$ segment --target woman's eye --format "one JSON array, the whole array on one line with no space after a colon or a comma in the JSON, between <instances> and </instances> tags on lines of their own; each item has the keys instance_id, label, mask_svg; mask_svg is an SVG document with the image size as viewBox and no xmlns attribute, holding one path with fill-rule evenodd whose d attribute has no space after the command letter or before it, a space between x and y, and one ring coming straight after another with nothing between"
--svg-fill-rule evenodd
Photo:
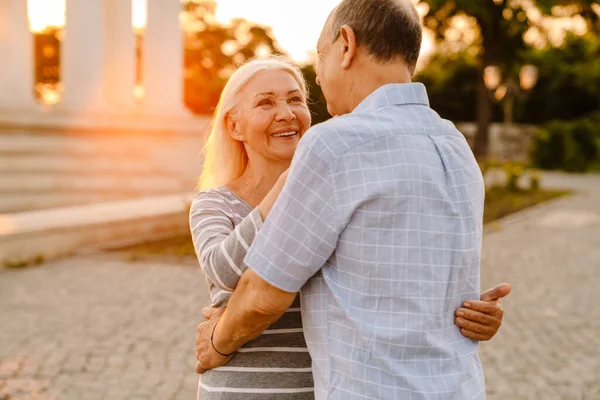
<instances>
[{"instance_id":1,"label":"woman's eye","mask_svg":"<svg viewBox=\"0 0 600 400\"><path fill-rule=\"evenodd\" d=\"M272 105L272 102L270 100L266 99L261 101L258 104L259 107L268 106Z\"/></svg>"},{"instance_id":2,"label":"woman's eye","mask_svg":"<svg viewBox=\"0 0 600 400\"><path fill-rule=\"evenodd\" d=\"M296 96L291 99L291 102L296 103L302 103L303 101L304 100L300 97Z\"/></svg>"}]
</instances>

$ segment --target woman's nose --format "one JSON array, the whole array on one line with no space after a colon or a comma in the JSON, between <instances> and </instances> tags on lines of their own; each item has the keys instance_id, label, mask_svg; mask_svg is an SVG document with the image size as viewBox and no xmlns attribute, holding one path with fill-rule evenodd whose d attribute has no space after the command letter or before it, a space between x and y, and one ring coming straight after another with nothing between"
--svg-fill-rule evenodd
<instances>
[{"instance_id":1,"label":"woman's nose","mask_svg":"<svg viewBox=\"0 0 600 400\"><path fill-rule=\"evenodd\" d=\"M285 121L294 120L296 117L289 105L287 103L282 103L278 106L277 115L277 120L283 120Z\"/></svg>"}]
</instances>

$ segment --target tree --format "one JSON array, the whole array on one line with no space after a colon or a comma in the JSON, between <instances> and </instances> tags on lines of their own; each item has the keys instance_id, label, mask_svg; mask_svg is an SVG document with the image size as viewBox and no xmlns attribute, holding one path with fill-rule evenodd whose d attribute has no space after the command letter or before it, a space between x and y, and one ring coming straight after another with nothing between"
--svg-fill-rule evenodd
<instances>
[{"instance_id":1,"label":"tree","mask_svg":"<svg viewBox=\"0 0 600 400\"><path fill-rule=\"evenodd\" d=\"M485 156L488 143L488 127L491 119L492 107L492 100L483 80L485 66L494 65L502 66L506 70L513 69L519 54L526 46L523 37L529 26L527 14L520 4L516 4L507 0L487 0L483 1L461 0L422 0L431 7L424 19L425 26L433 30L438 38L443 40L448 32L452 27L453 17L460 15L470 16L475 20L479 34L479 49L477 63L479 71L477 81L477 117L478 133L475 139L474 150L476 156L481 157Z\"/></svg>"},{"instance_id":2,"label":"tree","mask_svg":"<svg viewBox=\"0 0 600 400\"><path fill-rule=\"evenodd\" d=\"M461 51L457 53L451 53L437 50L429 59L426 65L415 75L414 80L422 82L426 86L431 107L444 118L454 121L474 121L476 117L476 107L478 72L477 62L474 56L465 51ZM496 107L494 114L495 116L499 108Z\"/></svg>"},{"instance_id":3,"label":"tree","mask_svg":"<svg viewBox=\"0 0 600 400\"><path fill-rule=\"evenodd\" d=\"M522 96L517 104L515 121L533 124L543 124L553 119L572 120L590 116L596 113L600 116L600 39L589 33L583 36L568 34L562 46L558 47L547 46L541 49L532 49L523 54L523 62L537 66L539 73L538 83L526 96ZM430 104L442 117L454 121L473 121L476 117L475 112L477 92L478 67L474 56L467 51L455 52L440 51L440 45L437 51L430 57L429 61L413 78L427 85ZM492 105L492 121L502 120L502 109L500 103L495 101Z\"/></svg>"},{"instance_id":4,"label":"tree","mask_svg":"<svg viewBox=\"0 0 600 400\"><path fill-rule=\"evenodd\" d=\"M488 127L491 119L492 109L492 101L483 79L485 66L497 65L503 70L505 76L514 76L517 72L517 68L522 60L524 51L527 47L524 38L525 33L537 23L530 20L525 6L526 2L511 0L487 0L483 1L463 0L421 0L429 5L429 10L424 19L424 25L435 32L438 39L445 39L446 35L453 27L455 16L467 16L474 20L479 39L476 43L478 50L478 78L477 115L478 133L475 140L474 151L477 157L485 157L488 141ZM596 1L590 0L543 0L535 3L543 13L551 13L555 6L573 5L585 13L590 23L597 24L597 18L592 5Z\"/></svg>"},{"instance_id":5,"label":"tree","mask_svg":"<svg viewBox=\"0 0 600 400\"><path fill-rule=\"evenodd\" d=\"M572 15L579 15L586 21L589 32L600 32L600 5L598 4L598 0L537 0L536 5L542 12L548 15L553 14L553 8L562 6L563 8L567 7L566 13Z\"/></svg>"},{"instance_id":6,"label":"tree","mask_svg":"<svg viewBox=\"0 0 600 400\"><path fill-rule=\"evenodd\" d=\"M269 28L264 27L241 19L236 19L229 25L222 25L215 20L216 4L214 0L195 0L184 3L184 18L186 29L185 52L184 62L185 68L184 95L184 101L189 109L198 114L211 114L217 104L223 88L227 80L236 67L248 60L259 55L276 54L282 54Z\"/></svg>"},{"instance_id":7,"label":"tree","mask_svg":"<svg viewBox=\"0 0 600 400\"><path fill-rule=\"evenodd\" d=\"M531 123L542 123L554 119L571 120L581 118L596 112L600 112L600 40L592 34L581 37L572 34L567 36L564 45L559 48L550 47L545 49L534 50L527 61L539 67L539 82L523 104L522 120Z\"/></svg>"}]
</instances>

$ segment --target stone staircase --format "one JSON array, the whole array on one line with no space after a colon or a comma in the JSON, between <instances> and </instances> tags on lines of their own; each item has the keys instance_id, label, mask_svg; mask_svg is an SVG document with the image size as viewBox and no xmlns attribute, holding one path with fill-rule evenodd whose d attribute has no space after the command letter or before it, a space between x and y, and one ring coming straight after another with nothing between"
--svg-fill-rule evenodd
<instances>
[{"instance_id":1,"label":"stone staircase","mask_svg":"<svg viewBox=\"0 0 600 400\"><path fill-rule=\"evenodd\" d=\"M201 134L179 133L170 135L165 133L133 133L111 132L104 134L97 132L64 133L50 132L2 131L0 135L0 213L9 213L144 197L190 192L194 190L195 181L200 171L201 161L198 155L202 144Z\"/></svg>"},{"instance_id":2,"label":"stone staircase","mask_svg":"<svg viewBox=\"0 0 600 400\"><path fill-rule=\"evenodd\" d=\"M188 232L187 214L201 167L199 154L202 144L202 132L154 130L124 132L120 130L95 131L91 130L67 130L60 132L49 130L0 130L0 267L27 265L71 254L123 244L146 242Z\"/></svg>"}]
</instances>

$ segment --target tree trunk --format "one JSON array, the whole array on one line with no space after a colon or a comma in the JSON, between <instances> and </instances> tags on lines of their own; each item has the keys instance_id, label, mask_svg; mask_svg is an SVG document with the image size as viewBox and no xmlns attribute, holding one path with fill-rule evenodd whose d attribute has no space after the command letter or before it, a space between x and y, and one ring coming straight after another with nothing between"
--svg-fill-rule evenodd
<instances>
[{"instance_id":1,"label":"tree trunk","mask_svg":"<svg viewBox=\"0 0 600 400\"><path fill-rule=\"evenodd\" d=\"M501 5L490 1L486 2L487 8L487 12L475 17L481 30L483 50L481 57L477 99L477 133L474 142L473 150L475 155L478 160L483 159L487 156L489 139L489 127L492 117L492 101L490 93L485 85L484 78L484 71L487 66L494 65L498 65L502 44L501 42L504 37L501 30L501 23L504 18L502 14L503 10L506 5L506 0Z\"/></svg>"},{"instance_id":2,"label":"tree trunk","mask_svg":"<svg viewBox=\"0 0 600 400\"><path fill-rule=\"evenodd\" d=\"M485 85L483 78L483 68L480 74L478 85L477 114L477 132L474 141L473 151L478 160L483 159L487 156L489 139L489 126L491 119L492 106L489 92Z\"/></svg>"}]
</instances>

